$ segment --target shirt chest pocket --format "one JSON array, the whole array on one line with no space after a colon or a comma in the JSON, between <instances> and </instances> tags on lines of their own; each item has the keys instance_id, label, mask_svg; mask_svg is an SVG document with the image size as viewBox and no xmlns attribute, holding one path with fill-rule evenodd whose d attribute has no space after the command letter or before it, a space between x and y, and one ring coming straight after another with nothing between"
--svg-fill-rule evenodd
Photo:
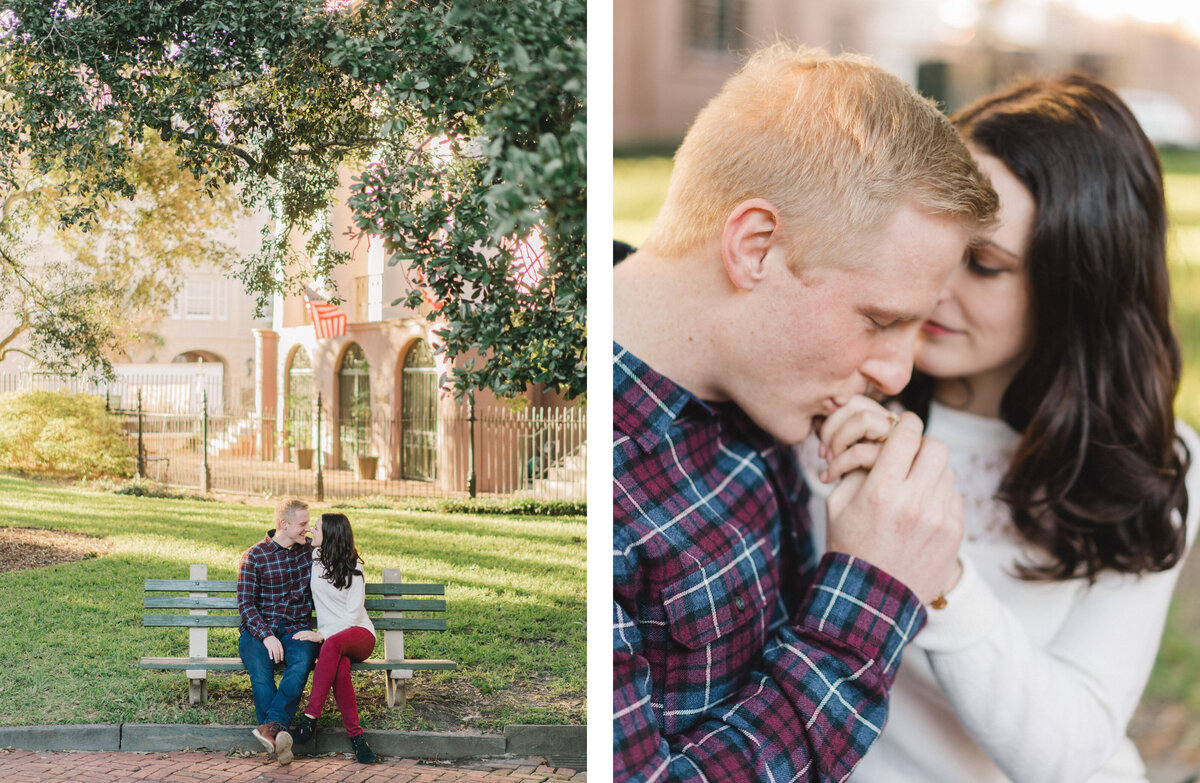
<instances>
[{"instance_id":1,"label":"shirt chest pocket","mask_svg":"<svg viewBox=\"0 0 1200 783\"><path fill-rule=\"evenodd\" d=\"M758 659L765 642L776 590L775 576L765 560L746 553L732 554L728 557L702 566L662 591L669 644L661 675L663 679L661 720L665 733L672 734L687 731L712 708L734 697L746 683L754 661Z\"/></svg>"},{"instance_id":2,"label":"shirt chest pocket","mask_svg":"<svg viewBox=\"0 0 1200 783\"><path fill-rule=\"evenodd\" d=\"M768 623L767 608L776 591L775 576L766 559L755 549L741 549L729 553L723 558L699 567L676 583L663 589L662 598L668 621L668 632L675 642L690 650L696 651L716 642L736 647L743 643L752 643L756 636L760 646Z\"/></svg>"}]
</instances>

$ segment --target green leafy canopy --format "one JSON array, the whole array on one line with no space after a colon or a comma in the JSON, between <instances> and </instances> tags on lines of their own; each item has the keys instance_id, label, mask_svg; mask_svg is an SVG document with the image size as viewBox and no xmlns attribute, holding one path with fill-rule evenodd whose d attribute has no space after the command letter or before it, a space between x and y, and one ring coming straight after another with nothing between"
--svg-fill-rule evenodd
<instances>
[{"instance_id":1,"label":"green leafy canopy","mask_svg":"<svg viewBox=\"0 0 1200 783\"><path fill-rule=\"evenodd\" d=\"M394 263L413 270L414 301L424 294L443 303L436 316L442 348L455 362L452 384L459 397L481 387L509 397L538 382L577 396L585 389L586 9L583 0L411 0L323 3L285 0L123 0L6 0L0 15L0 199L30 191L29 182L52 177L55 214L62 225L92 224L110 199L133 197L140 185L129 169L147 130L171 146L180 166L213 195L234 184L248 206L271 208L285 234L321 232L341 166L359 171L351 200L356 231L383 236ZM286 243L266 239L260 252L241 261L237 274L260 299L298 288ZM515 249L534 232L544 239L545 269L540 278L523 280L512 271ZM318 273L345 259L326 252L299 275ZM328 247L319 235L309 247Z\"/></svg>"}]
</instances>

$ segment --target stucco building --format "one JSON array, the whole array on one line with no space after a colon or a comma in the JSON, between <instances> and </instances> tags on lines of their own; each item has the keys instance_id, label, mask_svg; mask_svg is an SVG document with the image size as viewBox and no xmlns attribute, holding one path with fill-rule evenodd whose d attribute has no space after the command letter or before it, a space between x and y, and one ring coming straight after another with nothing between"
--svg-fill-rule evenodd
<instances>
[{"instance_id":1,"label":"stucco building","mask_svg":"<svg viewBox=\"0 0 1200 783\"><path fill-rule=\"evenodd\" d=\"M531 460L559 460L584 453L583 433L575 426L563 428L518 426L540 416L548 422L574 406L554 391L532 387L515 406L485 391L475 392L475 451L469 449L471 411L440 387L439 379L451 369L436 349L436 322L428 320L428 305L413 310L403 303L412 285L404 265L389 266L381 239L352 236L347 229L354 224L348 204L349 176L345 176L330 216L334 251L345 251L351 260L335 269L322 291L339 299L347 322L344 336L321 339L314 330L304 296L276 297L271 326L254 329L257 408L265 419L258 441L264 458L286 461L297 458L293 451L306 446L319 449L324 463L334 469L354 469L359 455L374 459L374 478L430 482L443 491L467 491L474 461L474 479L478 492L507 492L518 485ZM318 434L309 414L318 398L322 405L323 430ZM566 418L581 421L581 409ZM582 468L576 477L582 487Z\"/></svg>"},{"instance_id":2,"label":"stucco building","mask_svg":"<svg viewBox=\"0 0 1200 783\"><path fill-rule=\"evenodd\" d=\"M614 142L619 150L673 150L694 116L738 65L741 53L781 39L792 43L867 54L952 110L1020 74L1083 70L1119 88L1140 91L1131 102L1151 137L1164 142L1200 144L1200 91L1195 90L1195 74L1200 72L1199 33L1176 23L1155 23L1120 14L1098 15L1085 3L1065 0L823 0L657 0L653 3L614 0Z\"/></svg>"}]
</instances>

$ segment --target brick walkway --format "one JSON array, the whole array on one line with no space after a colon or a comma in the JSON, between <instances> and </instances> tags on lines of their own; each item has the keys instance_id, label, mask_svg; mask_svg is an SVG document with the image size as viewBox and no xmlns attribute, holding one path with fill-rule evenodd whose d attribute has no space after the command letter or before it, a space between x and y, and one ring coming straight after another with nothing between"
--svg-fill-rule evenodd
<instances>
[{"instance_id":1,"label":"brick walkway","mask_svg":"<svg viewBox=\"0 0 1200 783\"><path fill-rule=\"evenodd\" d=\"M441 783L484 781L506 781L510 783L535 783L586 782L586 772L548 767L541 758L484 760L451 764L434 762L424 763L407 759L387 758L375 765L360 765L348 753L319 757L301 757L283 768L264 754L253 756L205 752L139 753L117 752L36 752L16 750L0 750L0 783L47 783L63 781L74 783L112 783L130 781L149 783L225 783L235 781L249 783Z\"/></svg>"}]
</instances>

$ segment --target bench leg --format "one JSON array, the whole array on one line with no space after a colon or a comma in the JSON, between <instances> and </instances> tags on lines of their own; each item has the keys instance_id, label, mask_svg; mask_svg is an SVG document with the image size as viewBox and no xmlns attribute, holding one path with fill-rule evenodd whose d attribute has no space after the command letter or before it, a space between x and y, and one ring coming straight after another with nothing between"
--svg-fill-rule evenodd
<instances>
[{"instance_id":1,"label":"bench leg","mask_svg":"<svg viewBox=\"0 0 1200 783\"><path fill-rule=\"evenodd\" d=\"M202 705L207 702L207 679L189 679L189 703L194 706Z\"/></svg>"},{"instance_id":2,"label":"bench leg","mask_svg":"<svg viewBox=\"0 0 1200 783\"><path fill-rule=\"evenodd\" d=\"M387 699L388 707L396 709L398 711L402 711L406 704L406 690L407 680L401 679L393 679L385 673L385 678L387 693Z\"/></svg>"},{"instance_id":3,"label":"bench leg","mask_svg":"<svg viewBox=\"0 0 1200 783\"><path fill-rule=\"evenodd\" d=\"M189 669L184 672L189 681L189 703L194 706L206 704L207 700L207 671L203 669ZM205 658L208 654L208 628L204 627L189 628L189 658ZM189 579L201 581L207 580L207 564L191 564L189 568ZM207 609L191 609L188 614L192 616L203 616L208 614ZM207 592L192 592L188 594L192 598L207 598Z\"/></svg>"}]
</instances>

